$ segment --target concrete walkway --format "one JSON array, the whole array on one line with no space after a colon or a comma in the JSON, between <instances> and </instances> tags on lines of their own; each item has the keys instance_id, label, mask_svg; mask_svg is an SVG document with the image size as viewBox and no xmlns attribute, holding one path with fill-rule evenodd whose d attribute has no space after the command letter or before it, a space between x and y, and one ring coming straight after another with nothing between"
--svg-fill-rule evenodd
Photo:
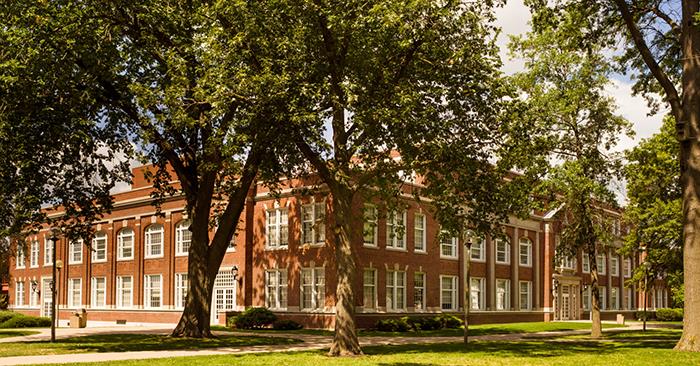
<instances>
[{"instance_id":1,"label":"concrete walkway","mask_svg":"<svg viewBox=\"0 0 700 366\"><path fill-rule=\"evenodd\" d=\"M21 356L0 358L0 366L9 365L82 363L178 357L197 356L241 354L319 350L329 348L333 337L327 336L292 333L263 334L262 336L300 339L303 343L287 345L272 345L229 347L193 350L170 350L127 352L79 353L55 355ZM159 327L105 327L79 329L63 328L57 329L57 338L68 338L77 336L113 333L168 334L171 330ZM462 337L372 337L360 337L361 346L451 343L462 342ZM572 331L562 331L531 333L496 334L469 337L471 341L507 341L528 340L558 336L585 334L590 330L576 330ZM45 341L50 338L50 329L42 329L40 334L0 339L0 348L6 342ZM218 335L231 334L261 336L260 333L231 332L213 332ZM604 331L628 331L642 328L636 325L625 328L604 329Z\"/></svg>"}]
</instances>

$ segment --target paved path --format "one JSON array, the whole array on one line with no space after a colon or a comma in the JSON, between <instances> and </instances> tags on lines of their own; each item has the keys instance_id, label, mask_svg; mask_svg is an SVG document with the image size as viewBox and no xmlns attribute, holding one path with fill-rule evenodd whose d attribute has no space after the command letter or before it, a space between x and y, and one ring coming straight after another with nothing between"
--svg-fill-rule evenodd
<instances>
[{"instance_id":1,"label":"paved path","mask_svg":"<svg viewBox=\"0 0 700 366\"><path fill-rule=\"evenodd\" d=\"M332 338L327 336L291 333L276 333L274 334L264 334L264 336L291 338L300 339L303 343L287 345L272 345L229 347L193 350L171 350L126 352L83 353L51 355L4 357L0 358L0 366L11 365L77 363L115 361L177 357L239 354L304 351L329 348ZM105 327L76 329L65 328L57 329L57 338L67 338L76 336L109 333L128 333L132 332L154 334L168 334L172 329L159 327ZM361 346L419 344L452 343L461 342L463 337L360 337ZM565 331L530 333L499 334L476 336L471 337L470 340L489 341L508 341L527 340L557 336L585 334L590 330L576 330L574 331ZM40 334L0 339L0 344L8 342L49 340L50 330L42 329ZM229 332L213 332L217 334L235 334L261 336L261 333ZM635 324L624 329L624 331L642 328ZM603 330L606 331L623 331L622 327Z\"/></svg>"}]
</instances>

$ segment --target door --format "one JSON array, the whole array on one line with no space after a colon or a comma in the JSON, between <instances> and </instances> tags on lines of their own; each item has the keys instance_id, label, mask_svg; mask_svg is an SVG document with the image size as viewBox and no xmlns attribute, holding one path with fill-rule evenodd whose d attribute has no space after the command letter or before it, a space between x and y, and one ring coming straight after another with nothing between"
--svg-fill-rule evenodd
<instances>
[{"instance_id":1,"label":"door","mask_svg":"<svg viewBox=\"0 0 700 366\"><path fill-rule=\"evenodd\" d=\"M217 275L215 281L212 295L211 324L219 324L220 320L219 317L225 317L225 312L235 308L236 300L236 283L232 270L220 270Z\"/></svg>"},{"instance_id":2,"label":"door","mask_svg":"<svg viewBox=\"0 0 700 366\"><path fill-rule=\"evenodd\" d=\"M52 305L52 292L51 279L47 278L42 279L41 294L42 301L41 314L44 317L51 317L51 313L53 308Z\"/></svg>"},{"instance_id":3,"label":"door","mask_svg":"<svg viewBox=\"0 0 700 366\"><path fill-rule=\"evenodd\" d=\"M562 289L561 320L570 320L571 309L570 286L563 286Z\"/></svg>"}]
</instances>

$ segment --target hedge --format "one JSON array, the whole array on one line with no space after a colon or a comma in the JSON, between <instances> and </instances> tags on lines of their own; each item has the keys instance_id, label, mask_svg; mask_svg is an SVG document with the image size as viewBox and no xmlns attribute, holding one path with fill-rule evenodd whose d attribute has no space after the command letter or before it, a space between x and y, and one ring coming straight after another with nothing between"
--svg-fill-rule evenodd
<instances>
[{"instance_id":1,"label":"hedge","mask_svg":"<svg viewBox=\"0 0 700 366\"><path fill-rule=\"evenodd\" d=\"M35 317L9 311L0 311L0 328L19 328L42 327L47 327L51 326L51 319L44 317Z\"/></svg>"},{"instance_id":2,"label":"hedge","mask_svg":"<svg viewBox=\"0 0 700 366\"><path fill-rule=\"evenodd\" d=\"M463 324L462 319L452 315L443 314L432 317L407 317L386 319L382 319L376 322L375 327L376 331L393 332L424 331L444 329L459 329Z\"/></svg>"},{"instance_id":3,"label":"hedge","mask_svg":"<svg viewBox=\"0 0 700 366\"><path fill-rule=\"evenodd\" d=\"M660 321L683 321L683 308L660 308L656 310L656 319Z\"/></svg>"},{"instance_id":4,"label":"hedge","mask_svg":"<svg viewBox=\"0 0 700 366\"><path fill-rule=\"evenodd\" d=\"M265 328L271 326L277 319L276 315L268 309L259 307L255 307L247 309L243 312L237 315L227 319L227 325L239 329L256 329Z\"/></svg>"}]
</instances>

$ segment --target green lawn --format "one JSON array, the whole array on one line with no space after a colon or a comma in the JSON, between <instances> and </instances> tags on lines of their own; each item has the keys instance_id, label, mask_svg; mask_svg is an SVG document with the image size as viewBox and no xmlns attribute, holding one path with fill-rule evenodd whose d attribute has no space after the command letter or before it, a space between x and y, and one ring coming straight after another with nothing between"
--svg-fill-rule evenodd
<instances>
[{"instance_id":1,"label":"green lawn","mask_svg":"<svg viewBox=\"0 0 700 366\"><path fill-rule=\"evenodd\" d=\"M526 323L491 324L473 325L469 327L469 334L473 336L492 334L529 333L551 331L590 330L590 323L576 322L525 322ZM452 336L459 337L463 336L463 328L458 329L446 329L430 331L410 332L382 332L371 330L360 330L359 336L404 337L415 337L432 336L447 337ZM268 329L261 330L242 330L242 332L256 332L261 334L286 333L292 334L296 333L333 336L333 331L324 330L306 329L295 331L279 331ZM623 326L615 324L604 323L603 328L617 328ZM231 330L222 327L215 330Z\"/></svg>"},{"instance_id":2,"label":"green lawn","mask_svg":"<svg viewBox=\"0 0 700 366\"><path fill-rule=\"evenodd\" d=\"M700 354L672 351L673 346L680 335L678 330L661 330L644 334L637 332L626 332L608 336L602 341L571 339L558 339L510 342L473 342L466 348L461 344L444 344L364 347L365 356L339 359L325 356L323 351L308 352L194 357L131 361L119 361L119 365L147 366L174 365L192 366L227 365L263 365L268 366L281 365L308 366L359 365L405 366L470 365L486 366L499 365L584 365L589 366L602 365L631 366L644 365L657 366L692 365L700 364ZM117 363L99 364L105 366Z\"/></svg>"},{"instance_id":3,"label":"green lawn","mask_svg":"<svg viewBox=\"0 0 700 366\"><path fill-rule=\"evenodd\" d=\"M299 340L276 337L228 335L210 339L174 338L166 335L146 334L103 334L61 339L53 344L47 341L21 342L4 343L0 344L0 357L38 355L97 352L116 352L162 350L174 350L248 346L278 344L287 344L298 343Z\"/></svg>"},{"instance_id":4,"label":"green lawn","mask_svg":"<svg viewBox=\"0 0 700 366\"><path fill-rule=\"evenodd\" d=\"M11 337L24 336L36 334L41 333L37 331L25 330L6 330L2 329L1 331L0 329L0 338L6 338Z\"/></svg>"}]
</instances>

